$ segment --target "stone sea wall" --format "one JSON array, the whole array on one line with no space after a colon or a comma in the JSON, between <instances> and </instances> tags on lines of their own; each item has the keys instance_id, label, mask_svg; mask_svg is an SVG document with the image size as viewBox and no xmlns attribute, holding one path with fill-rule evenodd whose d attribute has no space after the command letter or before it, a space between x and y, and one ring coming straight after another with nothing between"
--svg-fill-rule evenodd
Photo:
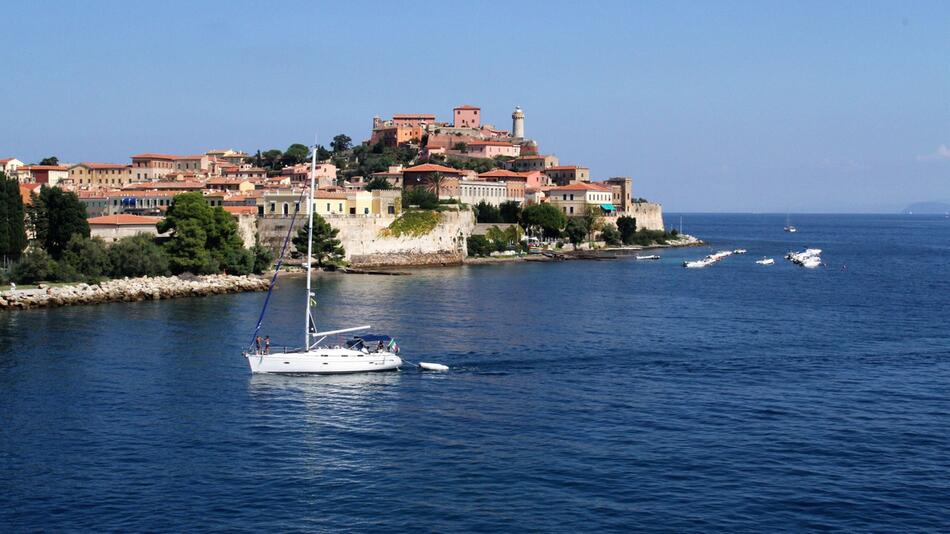
<instances>
[{"instance_id":1,"label":"stone sea wall","mask_svg":"<svg viewBox=\"0 0 950 534\"><path fill-rule=\"evenodd\" d=\"M21 309L115 302L129 302L254 291L266 291L269 283L268 279L256 276L209 275L189 277L148 277L111 280L92 285L84 283L73 285L0 292L0 309Z\"/></svg>"},{"instance_id":2,"label":"stone sea wall","mask_svg":"<svg viewBox=\"0 0 950 534\"><path fill-rule=\"evenodd\" d=\"M637 229L658 230L664 230L664 225L662 211L662 205L655 203L634 203L630 205L630 210L623 214L636 218L637 225Z\"/></svg>"},{"instance_id":3,"label":"stone sea wall","mask_svg":"<svg viewBox=\"0 0 950 534\"><path fill-rule=\"evenodd\" d=\"M394 216L324 216L332 226L340 231L338 236L351 266L359 268L371 267L461 264L467 253L467 237L471 234L475 224L474 216L470 209L457 212L449 211L441 213L442 220L432 231L422 236L385 237L379 234L396 220ZM263 242L274 250L278 250L287 232L291 217L267 217L260 220L258 232ZM304 225L306 217L298 217L293 232Z\"/></svg>"}]
</instances>

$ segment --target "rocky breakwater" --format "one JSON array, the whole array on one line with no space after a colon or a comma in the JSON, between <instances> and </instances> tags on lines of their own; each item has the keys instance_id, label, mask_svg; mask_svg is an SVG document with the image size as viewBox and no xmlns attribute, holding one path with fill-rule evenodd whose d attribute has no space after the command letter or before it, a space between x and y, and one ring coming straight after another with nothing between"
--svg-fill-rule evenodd
<instances>
[{"instance_id":1,"label":"rocky breakwater","mask_svg":"<svg viewBox=\"0 0 950 534\"><path fill-rule=\"evenodd\" d=\"M127 278L105 281L98 284L81 284L51 287L41 286L36 289L20 289L0 293L0 309L21 309L115 302L129 302L254 291L266 291L269 283L266 278L255 276L233 276L225 275Z\"/></svg>"}]
</instances>

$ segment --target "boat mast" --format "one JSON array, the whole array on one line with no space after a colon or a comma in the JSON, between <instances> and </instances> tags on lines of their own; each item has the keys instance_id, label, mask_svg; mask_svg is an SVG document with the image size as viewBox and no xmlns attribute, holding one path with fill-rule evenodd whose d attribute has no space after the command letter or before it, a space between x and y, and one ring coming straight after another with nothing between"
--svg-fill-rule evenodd
<instances>
[{"instance_id":1,"label":"boat mast","mask_svg":"<svg viewBox=\"0 0 950 534\"><path fill-rule=\"evenodd\" d=\"M311 302L312 298L311 293L312 246L313 226L314 195L315 183L315 169L317 149L316 140L312 150L312 156L310 174L310 187L307 210L309 215L308 220L307 259L306 305L305 330L305 351L310 351L310 342Z\"/></svg>"}]
</instances>

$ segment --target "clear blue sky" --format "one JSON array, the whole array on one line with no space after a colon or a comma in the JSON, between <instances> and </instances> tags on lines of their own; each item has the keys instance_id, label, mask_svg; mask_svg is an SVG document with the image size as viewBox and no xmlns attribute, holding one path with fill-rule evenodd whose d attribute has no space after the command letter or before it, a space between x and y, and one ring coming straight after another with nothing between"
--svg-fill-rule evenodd
<instances>
[{"instance_id":1,"label":"clear blue sky","mask_svg":"<svg viewBox=\"0 0 950 534\"><path fill-rule=\"evenodd\" d=\"M511 108L520 104L526 111L526 134L566 164L587 164L596 180L619 174L634 177L636 194L662 202L671 211L894 211L915 200L950 200L950 2L486 2L133 2L49 2L12 2L5 6L0 51L5 78L0 88L4 126L0 132L0 155L35 161L52 154L65 161L127 162L130 154L145 151L187 153L230 147L250 151L310 142L315 131L323 143L341 131L360 141L368 137L372 115L426 111L448 121L454 104L479 104L487 121L509 128Z\"/></svg>"}]
</instances>

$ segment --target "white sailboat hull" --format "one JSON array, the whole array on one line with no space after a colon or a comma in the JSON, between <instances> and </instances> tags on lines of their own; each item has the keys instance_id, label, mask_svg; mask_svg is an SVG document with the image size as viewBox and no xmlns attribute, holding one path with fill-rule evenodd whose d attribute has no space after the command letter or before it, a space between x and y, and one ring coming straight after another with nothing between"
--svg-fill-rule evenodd
<instances>
[{"instance_id":1,"label":"white sailboat hull","mask_svg":"<svg viewBox=\"0 0 950 534\"><path fill-rule=\"evenodd\" d=\"M374 352L370 353L344 348L317 348L307 352L296 352L261 354L245 354L252 373L316 374L329 374L354 373L397 370L402 364L401 357L389 352Z\"/></svg>"}]
</instances>

